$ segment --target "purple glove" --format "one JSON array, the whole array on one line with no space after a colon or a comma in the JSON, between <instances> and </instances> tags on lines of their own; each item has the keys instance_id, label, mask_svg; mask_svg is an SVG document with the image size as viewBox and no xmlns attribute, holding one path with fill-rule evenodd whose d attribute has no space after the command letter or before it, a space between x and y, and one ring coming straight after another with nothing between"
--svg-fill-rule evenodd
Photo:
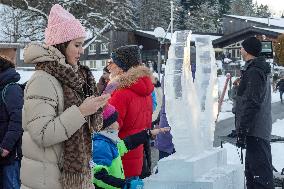
<instances>
[{"instance_id":1,"label":"purple glove","mask_svg":"<svg viewBox=\"0 0 284 189\"><path fill-rule=\"evenodd\" d=\"M119 83L117 82L112 82L108 84L102 94L112 94L114 90L116 90L118 86Z\"/></svg>"}]
</instances>

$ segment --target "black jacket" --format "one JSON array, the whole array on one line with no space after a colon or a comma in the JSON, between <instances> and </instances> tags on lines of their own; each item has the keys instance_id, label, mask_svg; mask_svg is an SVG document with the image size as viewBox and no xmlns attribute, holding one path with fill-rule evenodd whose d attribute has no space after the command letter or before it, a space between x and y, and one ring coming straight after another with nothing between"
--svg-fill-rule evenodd
<instances>
[{"instance_id":1,"label":"black jacket","mask_svg":"<svg viewBox=\"0 0 284 189\"><path fill-rule=\"evenodd\" d=\"M284 79L282 79L277 83L276 88L280 89L278 90L280 91L284 91Z\"/></svg>"},{"instance_id":2,"label":"black jacket","mask_svg":"<svg viewBox=\"0 0 284 189\"><path fill-rule=\"evenodd\" d=\"M258 57L254 59L247 62L242 73L241 79L237 94L236 103L236 129L238 133L243 133L249 136L259 137L266 140L270 141L271 129L272 129L271 106L271 98L270 73L270 65L266 62L264 57Z\"/></svg>"},{"instance_id":3,"label":"black jacket","mask_svg":"<svg viewBox=\"0 0 284 189\"><path fill-rule=\"evenodd\" d=\"M21 87L17 84L13 84L8 87L5 93L5 98L4 96L5 103L1 96L0 101L0 147L4 148L10 152L8 156L4 158L0 157L0 165L4 165L8 164L12 161L17 157L20 158L22 157L21 144L21 139L23 131L22 126L22 118L23 96L23 91ZM7 84L12 83L18 82L20 80L20 76L13 67L8 69L0 73L0 92L2 96L2 90Z\"/></svg>"}]
</instances>

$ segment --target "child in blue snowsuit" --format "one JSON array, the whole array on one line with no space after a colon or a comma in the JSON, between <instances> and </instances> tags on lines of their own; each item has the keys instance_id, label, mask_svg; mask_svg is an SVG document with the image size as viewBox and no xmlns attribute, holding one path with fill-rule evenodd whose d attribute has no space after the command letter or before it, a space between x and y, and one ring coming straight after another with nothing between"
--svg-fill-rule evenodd
<instances>
[{"instance_id":1,"label":"child in blue snowsuit","mask_svg":"<svg viewBox=\"0 0 284 189\"><path fill-rule=\"evenodd\" d=\"M102 131L94 134L92 138L92 159L91 163L92 171L92 182L97 189L138 189L142 189L144 184L142 180L138 178L125 179L125 177L121 157L130 150L134 149L140 145L145 143L149 138L154 136L161 132L169 131L169 128L165 128L150 130L144 130L136 134L131 135L122 140L118 139L118 124L117 122L118 114L114 107L108 104L104 109L103 114L103 126Z\"/></svg>"}]
</instances>

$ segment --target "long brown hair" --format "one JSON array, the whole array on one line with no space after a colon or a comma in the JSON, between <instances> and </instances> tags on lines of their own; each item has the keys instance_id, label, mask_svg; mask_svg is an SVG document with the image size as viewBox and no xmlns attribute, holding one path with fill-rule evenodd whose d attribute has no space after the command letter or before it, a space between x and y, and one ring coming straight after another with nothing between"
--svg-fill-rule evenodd
<instances>
[{"instance_id":1,"label":"long brown hair","mask_svg":"<svg viewBox=\"0 0 284 189\"><path fill-rule=\"evenodd\" d=\"M71 41L68 41L60 44L52 45L56 48L66 57L66 50L70 42Z\"/></svg>"}]
</instances>

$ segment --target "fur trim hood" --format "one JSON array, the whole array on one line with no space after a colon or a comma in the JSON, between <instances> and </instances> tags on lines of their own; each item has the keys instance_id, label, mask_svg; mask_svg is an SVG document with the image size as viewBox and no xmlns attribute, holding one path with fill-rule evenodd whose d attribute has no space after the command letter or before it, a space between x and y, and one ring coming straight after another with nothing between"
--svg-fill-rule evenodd
<instances>
[{"instance_id":1,"label":"fur trim hood","mask_svg":"<svg viewBox=\"0 0 284 189\"><path fill-rule=\"evenodd\" d=\"M136 67L130 68L128 71L119 76L116 80L116 81L118 84L118 89L124 89L128 88L141 96L147 96L151 94L154 88L153 84L154 78L154 77L150 69L144 66L138 66Z\"/></svg>"}]
</instances>

